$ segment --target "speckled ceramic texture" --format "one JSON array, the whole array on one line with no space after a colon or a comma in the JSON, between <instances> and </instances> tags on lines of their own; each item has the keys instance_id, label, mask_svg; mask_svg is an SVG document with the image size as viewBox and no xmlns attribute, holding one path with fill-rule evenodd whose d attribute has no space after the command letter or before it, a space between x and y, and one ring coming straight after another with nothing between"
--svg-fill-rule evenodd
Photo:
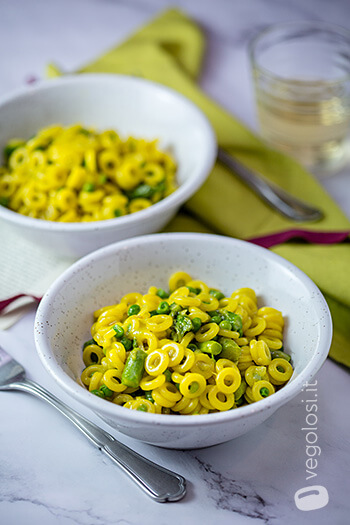
<instances>
[{"instance_id":1,"label":"speckled ceramic texture","mask_svg":"<svg viewBox=\"0 0 350 525\"><path fill-rule=\"evenodd\" d=\"M171 152L178 163L177 178L179 188L170 196L142 211L114 219L84 223L62 223L30 218L0 206L0 216L14 231L62 256L80 257L110 243L136 236L160 231L174 215L180 206L196 192L208 176L216 158L216 140L210 124L202 112L190 101L178 93L164 86L139 78L120 75L95 74L82 74L38 83L15 92L0 101L0 121L7 124L0 127L0 152L10 138L19 137L27 139L42 128L54 124L70 125L77 123L100 130L115 129L124 139L130 135L151 140L158 139L160 148Z\"/></svg>"},{"instance_id":2,"label":"speckled ceramic texture","mask_svg":"<svg viewBox=\"0 0 350 525\"><path fill-rule=\"evenodd\" d=\"M48 371L72 397L90 408L115 429L142 441L169 448L198 448L223 442L238 436L255 427L298 393L306 382L311 380L326 359L332 338L332 324L328 307L320 291L309 278L289 262L265 249L243 241L215 235L171 233L150 235L123 241L101 249L83 258L67 270L51 287L39 305L35 323L35 339L40 358ZM240 287L251 287L256 291L259 306L268 305L281 310L285 319L285 348L291 354L295 371L288 384L272 396L255 404L226 412L198 416L158 415L129 410L96 397L78 384L83 365L81 349L83 342L91 337L90 330L93 320L93 311L106 305L116 303L126 292L137 291L145 293L151 284L167 289L170 273L183 270L228 294Z\"/></svg>"}]
</instances>

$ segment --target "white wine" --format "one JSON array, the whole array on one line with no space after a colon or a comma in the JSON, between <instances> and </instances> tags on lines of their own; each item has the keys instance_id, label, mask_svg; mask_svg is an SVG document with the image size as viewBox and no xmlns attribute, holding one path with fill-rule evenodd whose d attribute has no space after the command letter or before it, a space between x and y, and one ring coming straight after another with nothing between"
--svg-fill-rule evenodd
<instances>
[{"instance_id":1,"label":"white wine","mask_svg":"<svg viewBox=\"0 0 350 525\"><path fill-rule=\"evenodd\" d=\"M306 101L300 98L300 84L298 99L288 99L257 89L257 105L258 115L262 136L273 146L296 158L302 164L318 174L324 174L341 169L348 160L350 151L349 138L350 117L349 102L345 97L333 96L329 98L318 98L320 91L327 89L326 83L315 83L317 96L312 97L308 91Z\"/></svg>"}]
</instances>

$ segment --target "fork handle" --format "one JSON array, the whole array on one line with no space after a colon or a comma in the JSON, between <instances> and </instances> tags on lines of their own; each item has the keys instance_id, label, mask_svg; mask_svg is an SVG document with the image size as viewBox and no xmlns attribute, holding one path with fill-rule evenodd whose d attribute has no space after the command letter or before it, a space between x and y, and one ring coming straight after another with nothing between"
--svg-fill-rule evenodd
<instances>
[{"instance_id":1,"label":"fork handle","mask_svg":"<svg viewBox=\"0 0 350 525\"><path fill-rule=\"evenodd\" d=\"M12 390L18 390L30 393L46 401L54 407L67 418L95 445L120 467L153 499L158 502L167 502L180 500L186 494L186 481L182 476L152 462L118 441L111 435L84 417L68 406L35 382L28 380L24 380L9 384L7 389Z\"/></svg>"},{"instance_id":2,"label":"fork handle","mask_svg":"<svg viewBox=\"0 0 350 525\"><path fill-rule=\"evenodd\" d=\"M323 216L323 212L309 205L289 194L276 185L251 170L239 162L224 150L220 147L218 150L218 160L224 164L230 169L247 185L252 189L266 202L274 209L284 216L290 219L298 222L315 221L320 220Z\"/></svg>"}]
</instances>

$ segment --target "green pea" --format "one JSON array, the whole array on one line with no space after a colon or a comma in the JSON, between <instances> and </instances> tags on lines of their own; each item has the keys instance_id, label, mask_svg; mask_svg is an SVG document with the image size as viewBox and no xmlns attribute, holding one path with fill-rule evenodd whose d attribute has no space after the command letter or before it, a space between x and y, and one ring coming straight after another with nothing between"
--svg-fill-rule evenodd
<instances>
[{"instance_id":1,"label":"green pea","mask_svg":"<svg viewBox=\"0 0 350 525\"><path fill-rule=\"evenodd\" d=\"M4 196L1 196L0 199L0 205L6 207L9 205L9 198Z\"/></svg>"},{"instance_id":2,"label":"green pea","mask_svg":"<svg viewBox=\"0 0 350 525\"><path fill-rule=\"evenodd\" d=\"M235 402L236 402L241 398L243 398L243 396L246 390L247 386L246 382L243 380L242 380L240 385L234 394Z\"/></svg>"},{"instance_id":3,"label":"green pea","mask_svg":"<svg viewBox=\"0 0 350 525\"><path fill-rule=\"evenodd\" d=\"M93 183L85 183L82 188L83 191L88 192L93 192L95 189L95 187Z\"/></svg>"},{"instance_id":4,"label":"green pea","mask_svg":"<svg viewBox=\"0 0 350 525\"><path fill-rule=\"evenodd\" d=\"M218 290L214 289L210 289L209 292L210 296L211 295L218 300L220 300L224 298L225 296L223 293Z\"/></svg>"},{"instance_id":5,"label":"green pea","mask_svg":"<svg viewBox=\"0 0 350 525\"><path fill-rule=\"evenodd\" d=\"M167 382L171 382L171 380L172 372L168 369L167 369L162 373L165 375L166 379Z\"/></svg>"},{"instance_id":6,"label":"green pea","mask_svg":"<svg viewBox=\"0 0 350 525\"><path fill-rule=\"evenodd\" d=\"M201 292L201 289L199 288L194 288L190 286L187 286L188 290L189 288L190 293L193 293L197 295Z\"/></svg>"},{"instance_id":7,"label":"green pea","mask_svg":"<svg viewBox=\"0 0 350 525\"><path fill-rule=\"evenodd\" d=\"M269 392L268 388L264 387L263 386L260 390L260 395L263 397L267 397L269 396Z\"/></svg>"},{"instance_id":8,"label":"green pea","mask_svg":"<svg viewBox=\"0 0 350 525\"><path fill-rule=\"evenodd\" d=\"M96 390L92 390L91 393L101 398L105 399L106 396L105 395L102 391L95 389Z\"/></svg>"},{"instance_id":9,"label":"green pea","mask_svg":"<svg viewBox=\"0 0 350 525\"><path fill-rule=\"evenodd\" d=\"M107 175L103 174L102 173L99 177L99 182L100 184L104 184L106 183L108 179Z\"/></svg>"},{"instance_id":10,"label":"green pea","mask_svg":"<svg viewBox=\"0 0 350 525\"><path fill-rule=\"evenodd\" d=\"M236 407L237 407L241 406L244 402L244 397L242 396L236 401L235 402Z\"/></svg>"},{"instance_id":11,"label":"green pea","mask_svg":"<svg viewBox=\"0 0 350 525\"><path fill-rule=\"evenodd\" d=\"M147 405L142 404L140 405L139 405L137 409L138 411L142 411L147 412L148 410L146 406Z\"/></svg>"},{"instance_id":12,"label":"green pea","mask_svg":"<svg viewBox=\"0 0 350 525\"><path fill-rule=\"evenodd\" d=\"M135 304L132 304L128 309L128 316L137 315L140 311L141 309L139 305Z\"/></svg>"},{"instance_id":13,"label":"green pea","mask_svg":"<svg viewBox=\"0 0 350 525\"><path fill-rule=\"evenodd\" d=\"M221 317L219 315L215 315L211 317L211 322L213 322L217 324L220 324L221 320Z\"/></svg>"},{"instance_id":14,"label":"green pea","mask_svg":"<svg viewBox=\"0 0 350 525\"><path fill-rule=\"evenodd\" d=\"M124 336L123 336L120 341L124 346L127 352L128 351L132 348L132 341L126 337Z\"/></svg>"},{"instance_id":15,"label":"green pea","mask_svg":"<svg viewBox=\"0 0 350 525\"><path fill-rule=\"evenodd\" d=\"M115 209L113 213L114 215L114 217L119 217L123 214L122 213L120 209Z\"/></svg>"},{"instance_id":16,"label":"green pea","mask_svg":"<svg viewBox=\"0 0 350 525\"><path fill-rule=\"evenodd\" d=\"M159 288L156 293L156 295L160 297L161 299L165 299L169 297L169 294L165 291L163 289Z\"/></svg>"},{"instance_id":17,"label":"green pea","mask_svg":"<svg viewBox=\"0 0 350 525\"><path fill-rule=\"evenodd\" d=\"M147 400L152 402L153 404L154 402L154 398L153 400L152 392L150 391L145 391L143 395L144 395L144 396Z\"/></svg>"},{"instance_id":18,"label":"green pea","mask_svg":"<svg viewBox=\"0 0 350 525\"><path fill-rule=\"evenodd\" d=\"M187 348L188 348L193 351L199 350L198 349L198 348L196 344L192 343L190 344L189 344Z\"/></svg>"},{"instance_id":19,"label":"green pea","mask_svg":"<svg viewBox=\"0 0 350 525\"><path fill-rule=\"evenodd\" d=\"M113 326L113 328L116 334L116 337L119 339L123 337L124 335L124 331L123 327L117 324Z\"/></svg>"},{"instance_id":20,"label":"green pea","mask_svg":"<svg viewBox=\"0 0 350 525\"><path fill-rule=\"evenodd\" d=\"M91 339L87 341L83 344L83 351L87 346L91 345L95 344L95 345L97 344L94 339Z\"/></svg>"},{"instance_id":21,"label":"green pea","mask_svg":"<svg viewBox=\"0 0 350 525\"><path fill-rule=\"evenodd\" d=\"M198 330L202 325L201 319L197 317L196 317L191 320L192 321L193 331L198 331Z\"/></svg>"},{"instance_id":22,"label":"green pea","mask_svg":"<svg viewBox=\"0 0 350 525\"><path fill-rule=\"evenodd\" d=\"M170 308L169 304L165 301L164 301L160 303L157 309L157 313L160 314L166 315L167 314L170 312Z\"/></svg>"},{"instance_id":23,"label":"green pea","mask_svg":"<svg viewBox=\"0 0 350 525\"><path fill-rule=\"evenodd\" d=\"M13 139L6 145L3 151L4 158L6 162L7 162L11 155L16 149L25 145L25 142L22 140Z\"/></svg>"},{"instance_id":24,"label":"green pea","mask_svg":"<svg viewBox=\"0 0 350 525\"><path fill-rule=\"evenodd\" d=\"M113 391L106 386L107 385L102 385L99 389L99 391L103 393L105 396L106 397L111 397L113 395Z\"/></svg>"},{"instance_id":25,"label":"green pea","mask_svg":"<svg viewBox=\"0 0 350 525\"><path fill-rule=\"evenodd\" d=\"M224 330L231 330L232 327L230 321L226 320L224 320L220 322L219 327Z\"/></svg>"},{"instance_id":26,"label":"green pea","mask_svg":"<svg viewBox=\"0 0 350 525\"><path fill-rule=\"evenodd\" d=\"M219 341L223 348L221 353L220 354L220 358L228 359L232 361L233 363L237 364L240 356L241 354L241 348L231 339L223 337L222 336L219 340Z\"/></svg>"},{"instance_id":27,"label":"green pea","mask_svg":"<svg viewBox=\"0 0 350 525\"><path fill-rule=\"evenodd\" d=\"M289 363L291 360L291 356L284 352L280 350L270 350L271 354L271 358L273 359L277 358L281 358L287 360Z\"/></svg>"},{"instance_id":28,"label":"green pea","mask_svg":"<svg viewBox=\"0 0 350 525\"><path fill-rule=\"evenodd\" d=\"M121 383L129 387L135 388L139 386L144 370L144 363L147 356L147 353L140 349L134 348L130 353L126 361L122 374Z\"/></svg>"},{"instance_id":29,"label":"green pea","mask_svg":"<svg viewBox=\"0 0 350 525\"><path fill-rule=\"evenodd\" d=\"M210 341L200 342L198 346L201 351L212 355L216 355L220 354L222 350L222 346L219 342L211 340Z\"/></svg>"}]
</instances>

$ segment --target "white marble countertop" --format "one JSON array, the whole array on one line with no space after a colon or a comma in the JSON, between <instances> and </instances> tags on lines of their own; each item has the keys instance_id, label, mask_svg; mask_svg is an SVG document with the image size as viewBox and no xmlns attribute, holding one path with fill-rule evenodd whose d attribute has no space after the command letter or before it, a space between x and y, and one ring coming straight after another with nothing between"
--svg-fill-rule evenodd
<instances>
[{"instance_id":1,"label":"white marble countertop","mask_svg":"<svg viewBox=\"0 0 350 525\"><path fill-rule=\"evenodd\" d=\"M109 524L140 525L191 523L195 525L293 524L344 525L349 522L350 420L346 400L350 395L349 372L328 359L317 376L318 415L317 442L321 450L315 477L308 479L305 434L305 398L304 392L255 430L233 441L207 449L188 451L164 450L136 442L123 436L116 437L150 459L182 474L188 480L188 493L179 503L156 504L142 493L124 473L97 450L64 418L42 401L21 393L8 392L0 394L0 524L5 525L105 525ZM208 50L201 82L203 89L249 126L256 129L254 104L246 50L247 41L258 29L273 22L299 19L328 21L350 27L350 4L345 0L301 0L287 1L249 0L238 2L231 0L80 0L1 0L0 5L0 96L22 85L31 77L40 77L46 64L52 60L70 72L115 44L167 6L179 6L201 23L208 37ZM5 332L0 332L0 344L25 366L30 377L73 406L72 402L47 375L36 356L33 334L34 310ZM330 503L322 509L306 512L298 510L293 500L297 490L310 485L323 485L328 491ZM350 218L350 166L323 184ZM73 405L81 413L113 432L80 406Z\"/></svg>"}]
</instances>

